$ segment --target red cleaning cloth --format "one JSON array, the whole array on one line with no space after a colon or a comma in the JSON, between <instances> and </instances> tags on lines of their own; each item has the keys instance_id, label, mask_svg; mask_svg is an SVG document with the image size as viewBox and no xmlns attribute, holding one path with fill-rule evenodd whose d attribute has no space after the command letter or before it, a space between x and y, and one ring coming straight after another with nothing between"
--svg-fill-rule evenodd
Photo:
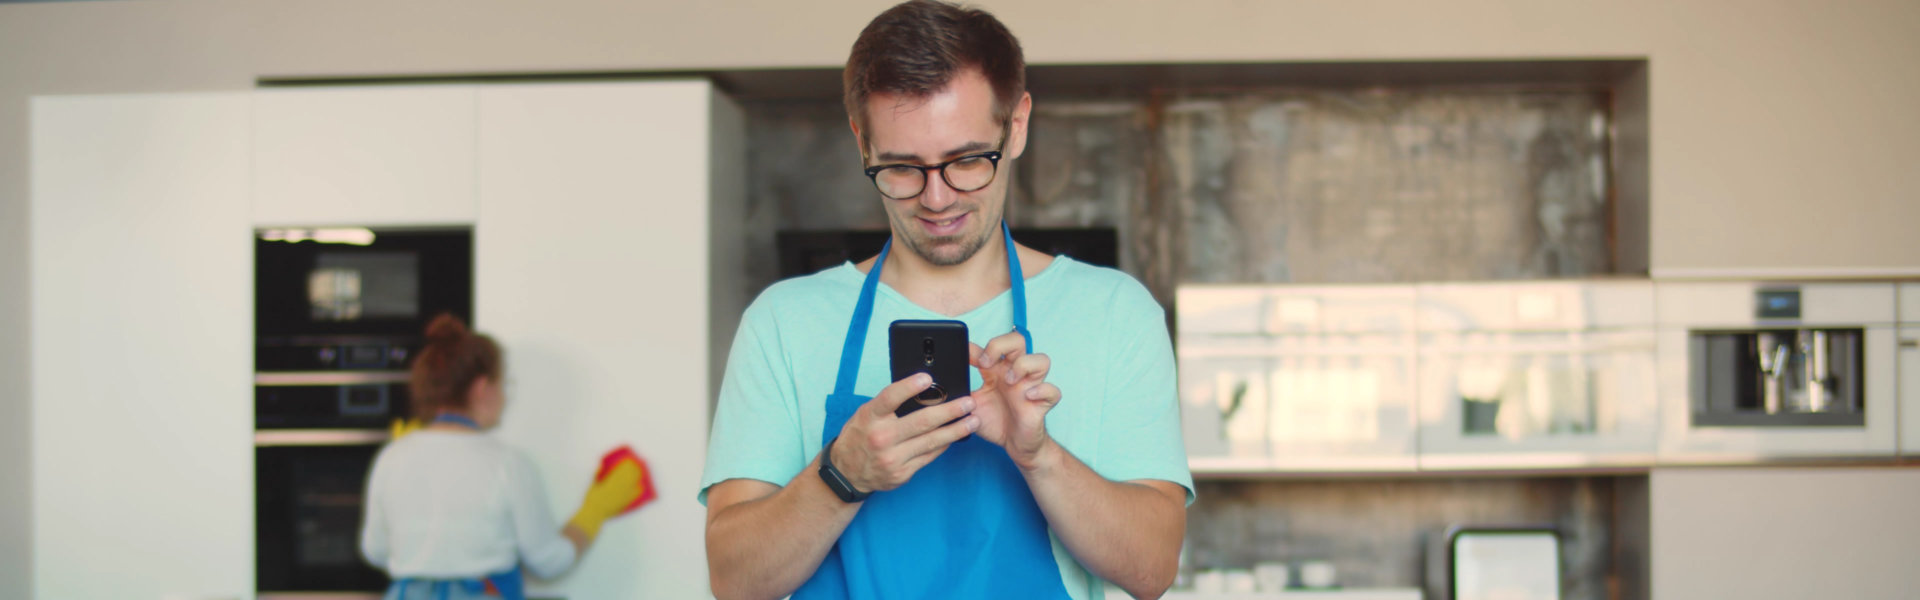
<instances>
[{"instance_id":1,"label":"red cleaning cloth","mask_svg":"<svg viewBox=\"0 0 1920 600\"><path fill-rule=\"evenodd\" d=\"M657 494L651 478L651 471L644 460L639 456L627 445L623 445L607 453L603 458L594 478L596 482L603 480L613 468L623 461L632 461L638 465L641 471L641 478L638 485L642 488L641 495L618 514L624 515L655 499Z\"/></svg>"}]
</instances>

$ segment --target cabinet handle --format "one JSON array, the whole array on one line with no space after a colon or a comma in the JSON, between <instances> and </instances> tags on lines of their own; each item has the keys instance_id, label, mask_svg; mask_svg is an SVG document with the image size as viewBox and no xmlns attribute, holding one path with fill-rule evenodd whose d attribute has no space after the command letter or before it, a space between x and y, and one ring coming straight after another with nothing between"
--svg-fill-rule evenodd
<instances>
[{"instance_id":1,"label":"cabinet handle","mask_svg":"<svg viewBox=\"0 0 1920 600\"><path fill-rule=\"evenodd\" d=\"M1898 346L1903 349L1920 349L1920 339L1904 339L1899 341Z\"/></svg>"}]
</instances>

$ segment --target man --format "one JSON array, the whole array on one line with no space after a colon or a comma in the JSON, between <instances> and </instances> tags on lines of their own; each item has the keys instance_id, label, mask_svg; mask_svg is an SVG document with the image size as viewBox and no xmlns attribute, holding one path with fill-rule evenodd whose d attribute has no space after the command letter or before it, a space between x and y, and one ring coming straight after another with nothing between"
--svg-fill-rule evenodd
<instances>
[{"instance_id":1,"label":"man","mask_svg":"<svg viewBox=\"0 0 1920 600\"><path fill-rule=\"evenodd\" d=\"M1162 311L1140 284L1122 273L1044 254L1013 242L1002 225L1010 167L1026 145L1031 108L1018 41L991 14L928 0L913 0L875 17L855 43L845 71L845 97L854 139L884 204L893 235L881 256L775 284L749 306L733 344L713 426L701 500L708 506L707 549L713 592L720 598L1102 598L1106 580L1141 598L1159 597L1174 580L1192 488L1179 431L1173 360ZM890 382L886 336L866 334L898 319L957 319L968 325L975 388L968 396L897 417L894 409L930 386L924 374Z\"/></svg>"}]
</instances>

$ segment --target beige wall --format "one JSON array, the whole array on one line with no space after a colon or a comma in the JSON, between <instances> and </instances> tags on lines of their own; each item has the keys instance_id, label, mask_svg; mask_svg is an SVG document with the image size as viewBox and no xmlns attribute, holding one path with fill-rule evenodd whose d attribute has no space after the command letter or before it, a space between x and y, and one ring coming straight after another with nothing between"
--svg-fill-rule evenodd
<instances>
[{"instance_id":1,"label":"beige wall","mask_svg":"<svg viewBox=\"0 0 1920 600\"><path fill-rule=\"evenodd\" d=\"M1901 0L1570 0L1555 2L1504 0L1189 0L986 1L1022 38L1035 63L1560 57L1647 57L1651 62L1651 263L1656 272L1833 268L1920 271L1920 168L1920 68L1920 3ZM287 0L272 2L177 0L0 5L0 303L0 445L0 480L25 481L26 416L25 309L26 100L30 95L240 89L262 76L331 76L837 65L864 20L891 2L720 2ZM0 582L23 582L25 491L0 487Z\"/></svg>"},{"instance_id":2,"label":"beige wall","mask_svg":"<svg viewBox=\"0 0 1920 600\"><path fill-rule=\"evenodd\" d=\"M1653 598L1738 598L1755 600L1823 598L1880 599L1911 598L1920 587L1920 571L1913 568L1920 556L1920 468L1795 469L1757 468L1749 469L1657 469L1650 478Z\"/></svg>"}]
</instances>

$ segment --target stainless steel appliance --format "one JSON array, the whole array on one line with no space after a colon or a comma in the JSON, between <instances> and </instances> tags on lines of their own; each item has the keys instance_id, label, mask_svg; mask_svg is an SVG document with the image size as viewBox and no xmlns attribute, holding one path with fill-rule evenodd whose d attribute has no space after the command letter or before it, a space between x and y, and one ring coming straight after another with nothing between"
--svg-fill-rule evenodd
<instances>
[{"instance_id":1,"label":"stainless steel appliance","mask_svg":"<svg viewBox=\"0 0 1920 600\"><path fill-rule=\"evenodd\" d=\"M1775 458L1892 457L1897 451L1897 287L1890 283L1664 282L1657 285L1663 415L1660 454L1662 462L1745 462Z\"/></svg>"},{"instance_id":2,"label":"stainless steel appliance","mask_svg":"<svg viewBox=\"0 0 1920 600\"><path fill-rule=\"evenodd\" d=\"M1697 426L1862 426L1867 418L1861 400L1861 381L1864 371L1863 328L1788 328L1729 331L1696 330L1690 334L1690 397L1693 403L1692 422Z\"/></svg>"},{"instance_id":3,"label":"stainless steel appliance","mask_svg":"<svg viewBox=\"0 0 1920 600\"><path fill-rule=\"evenodd\" d=\"M261 232L256 244L256 289L255 418L257 586L264 599L290 593L359 592L378 595L388 578L359 557L358 540L367 473L393 419L408 415L407 370L420 345L426 322L444 312L470 320L473 309L472 233L468 230L416 230L376 231L353 228L278 229Z\"/></svg>"}]
</instances>

